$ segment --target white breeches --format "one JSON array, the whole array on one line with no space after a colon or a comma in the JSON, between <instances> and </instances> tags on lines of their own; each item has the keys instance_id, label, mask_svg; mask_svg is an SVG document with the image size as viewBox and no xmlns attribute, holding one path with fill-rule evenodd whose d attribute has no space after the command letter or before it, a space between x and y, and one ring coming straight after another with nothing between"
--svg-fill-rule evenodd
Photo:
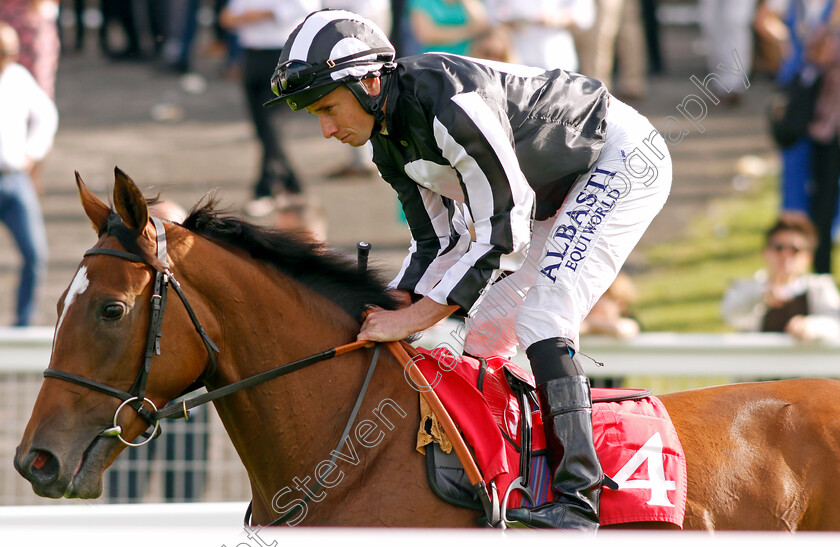
<instances>
[{"instance_id":1,"label":"white breeches","mask_svg":"<svg viewBox=\"0 0 840 547\"><path fill-rule=\"evenodd\" d=\"M595 303L613 282L625 261L667 199L672 181L672 164L665 142L646 118L627 105L611 97L607 118L606 140L599 158L588 172L578 177L561 209L550 219L535 222L526 260L520 269L493 284L467 320L465 351L476 356L514 356L517 343L524 350L535 342L554 337L568 338L577 346L580 324Z\"/></svg>"}]
</instances>

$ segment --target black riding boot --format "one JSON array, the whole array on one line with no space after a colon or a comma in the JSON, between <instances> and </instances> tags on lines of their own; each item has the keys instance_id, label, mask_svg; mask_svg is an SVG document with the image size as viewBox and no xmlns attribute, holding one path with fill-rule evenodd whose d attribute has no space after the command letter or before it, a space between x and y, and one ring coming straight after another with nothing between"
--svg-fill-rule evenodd
<instances>
[{"instance_id":1,"label":"black riding boot","mask_svg":"<svg viewBox=\"0 0 840 547\"><path fill-rule=\"evenodd\" d=\"M540 528L558 528L594 531L599 528L599 504L603 475L600 463L594 448L591 417L591 393L588 379L583 374L552 379L538 385L537 391L539 395L548 448L549 467L552 473L552 489L555 494L555 501L533 508L508 509L508 519L519 521L528 526ZM571 357L566 348L566 358Z\"/></svg>"}]
</instances>

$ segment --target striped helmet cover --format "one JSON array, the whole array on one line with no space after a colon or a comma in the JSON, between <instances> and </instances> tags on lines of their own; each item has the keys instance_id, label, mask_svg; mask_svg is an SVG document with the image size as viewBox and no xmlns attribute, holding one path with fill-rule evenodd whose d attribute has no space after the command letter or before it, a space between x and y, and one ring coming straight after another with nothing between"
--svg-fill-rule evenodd
<instances>
[{"instance_id":1,"label":"striped helmet cover","mask_svg":"<svg viewBox=\"0 0 840 547\"><path fill-rule=\"evenodd\" d=\"M384 32L373 22L357 14L342 10L322 10L310 14L291 34L284 47L278 64L282 65L290 60L315 64L330 60L338 60L347 56L377 48L390 48L390 62L395 58L394 49ZM360 79L380 73L384 66L382 54L372 53L355 59L351 66L343 67L340 64L323 76L319 75L314 85L323 84L327 77L334 82L350 79ZM360 63L369 59L370 63Z\"/></svg>"}]
</instances>

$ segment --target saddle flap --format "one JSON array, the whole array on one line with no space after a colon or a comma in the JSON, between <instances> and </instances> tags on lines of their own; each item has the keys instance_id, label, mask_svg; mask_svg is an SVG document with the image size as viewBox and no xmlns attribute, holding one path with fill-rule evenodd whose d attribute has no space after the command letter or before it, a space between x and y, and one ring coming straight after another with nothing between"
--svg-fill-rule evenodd
<instances>
[{"instance_id":1,"label":"saddle flap","mask_svg":"<svg viewBox=\"0 0 840 547\"><path fill-rule=\"evenodd\" d=\"M685 458L673 425L663 404L647 390L593 388L593 429L596 447L605 472L614 478L620 490L604 490L601 499L601 517L604 524L644 521L669 522L681 527L685 510L686 492ZM520 410L515 391L523 388L527 392L531 384L522 380L507 365L502 357L479 360L466 356L456 356L448 352L419 350L425 357L421 369L432 384L438 383L435 389L470 443L485 436L501 440L501 458L492 459L486 452L491 445L472 446L488 482L493 479L499 492L505 492L521 471L520 455L527 454L520 445ZM549 470L544 456L545 440L539 410L535 408L530 415L533 419L532 459L528 474L532 497L539 504L551 498ZM427 448L427 463L432 487L442 499L465 507L472 503L460 494L470 495L468 484L456 485L458 474L452 462L443 464L444 471L434 472L435 464L444 456L434 442L432 451ZM482 462L505 460L506 471L490 477ZM516 490L510 497L508 508L523 503L521 494ZM461 499L459 503L451 501L452 496Z\"/></svg>"},{"instance_id":2,"label":"saddle flap","mask_svg":"<svg viewBox=\"0 0 840 547\"><path fill-rule=\"evenodd\" d=\"M475 453L476 462L480 468L485 480L488 484L499 475L507 474L510 470L503 436L499 428L495 427L496 419L481 392L475 387L475 383L464 376L461 372L477 370L470 366L460 366L462 358L454 355L445 350L437 349L432 352L418 347L420 358L414 359L416 364L445 406Z\"/></svg>"},{"instance_id":3,"label":"saddle flap","mask_svg":"<svg viewBox=\"0 0 840 547\"><path fill-rule=\"evenodd\" d=\"M437 442L433 442L426 446L426 453L425 457L427 474L430 487L439 498L454 506L483 511L483 505L476 495L474 490L470 484L462 465L454 451L446 453Z\"/></svg>"}]
</instances>

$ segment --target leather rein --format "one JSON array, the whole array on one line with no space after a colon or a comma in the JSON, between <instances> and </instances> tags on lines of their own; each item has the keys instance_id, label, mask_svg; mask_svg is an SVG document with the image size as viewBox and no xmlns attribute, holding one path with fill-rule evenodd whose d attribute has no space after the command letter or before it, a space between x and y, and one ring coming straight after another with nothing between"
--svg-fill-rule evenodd
<instances>
[{"instance_id":1,"label":"leather rein","mask_svg":"<svg viewBox=\"0 0 840 547\"><path fill-rule=\"evenodd\" d=\"M99 254L112 256L147 265L155 271L154 291L151 300L152 307L143 365L128 392L75 374L53 369L44 370L44 377L64 380L122 400L115 412L112 426L104 428L97 436L116 437L127 446L136 447L145 445L160 434L160 419L189 419L189 410L235 392L296 371L316 363L371 345L371 341L363 340L349 343L258 374L158 410L152 401L145 396L153 355L160 355L160 343L168 286L172 287L178 295L207 350L209 363L200 377L181 394L183 395L205 385L205 381L215 373L219 349L207 334L168 265L165 228L160 218L150 217L156 232L157 258L162 267L157 267L140 255L121 250L96 247L84 252L85 257ZM399 342L386 342L388 348L404 369L406 376L429 404L442 423L464 468L469 481L483 505L489 522L499 522L499 507L495 486L490 491L455 424L430 385L414 362L416 350ZM143 433L144 441L133 443L122 438L122 427L117 423L120 411L128 404L153 428ZM341 451L364 398L377 363L381 345L377 342L365 379L333 456ZM295 516L300 506L270 524L277 525L284 523ZM360 267L364 267L370 246L360 248ZM251 504L245 514L245 525L250 526ZM147 402L151 409L144 407Z\"/></svg>"},{"instance_id":2,"label":"leather rein","mask_svg":"<svg viewBox=\"0 0 840 547\"><path fill-rule=\"evenodd\" d=\"M205 380L215 373L217 362L216 356L220 350L207 334L170 269L166 258L167 254L165 229L161 220L151 216L157 235L157 257L163 268L157 268L142 256L122 250L96 247L86 251L83 256L106 255L148 265L155 270L154 290L151 299L151 312L143 364L131 388L126 391L65 371L50 369L44 370L44 377L64 380L122 400L115 413L112 426L103 429L98 436L114 436L127 446L137 447L146 444L160 434L159 422L163 419L189 418L189 410L235 392L296 371L308 366L369 345L369 341L359 341L337 347L255 375L189 399L183 399L180 404L169 405L159 410L145 395L153 357L160 354L163 317L167 299L167 290L170 285L182 302L195 328L207 350L209 363L204 372L182 395L204 386ZM125 405L131 406L153 429L143 433L144 441L135 444L122 438L122 427L117 423L120 412ZM371 366L372 371L379 353L377 346ZM362 398L367 387L367 381L360 394Z\"/></svg>"}]
</instances>

